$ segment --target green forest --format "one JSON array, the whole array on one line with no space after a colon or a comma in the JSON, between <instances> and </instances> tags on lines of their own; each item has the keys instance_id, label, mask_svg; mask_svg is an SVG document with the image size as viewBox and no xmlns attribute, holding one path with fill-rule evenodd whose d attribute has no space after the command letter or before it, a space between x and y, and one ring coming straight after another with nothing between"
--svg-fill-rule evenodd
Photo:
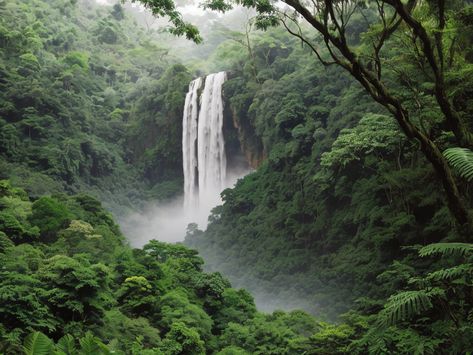
<instances>
[{"instance_id":1,"label":"green forest","mask_svg":"<svg viewBox=\"0 0 473 355\"><path fill-rule=\"evenodd\" d=\"M290 354L471 354L473 350L473 36L473 0L244 0L210 0L189 11L192 1L137 0L130 2L83 0L0 0L0 354L56 355L137 354L189 355ZM146 225L151 206L181 206L186 195L185 120L194 78L204 78L196 108L204 108L208 81L215 72L225 72L220 106L228 169L240 158L248 166L234 186L225 184L220 204L210 211L207 224L181 224L182 237L171 244L158 239L164 228L152 221L153 237L144 236L125 223L127 215L147 216L138 221ZM205 173L199 165L196 181Z\"/></svg>"}]
</instances>

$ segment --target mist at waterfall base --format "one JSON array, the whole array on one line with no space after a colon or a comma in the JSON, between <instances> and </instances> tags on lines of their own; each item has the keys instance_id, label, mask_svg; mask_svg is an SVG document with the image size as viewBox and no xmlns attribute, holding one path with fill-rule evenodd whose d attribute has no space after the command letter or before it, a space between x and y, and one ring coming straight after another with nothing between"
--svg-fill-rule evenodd
<instances>
[{"instance_id":1,"label":"mist at waterfall base","mask_svg":"<svg viewBox=\"0 0 473 355\"><path fill-rule=\"evenodd\" d=\"M134 247L141 247L149 241L153 239L171 243L183 241L185 237L188 223L197 223L200 229L206 228L211 209L220 204L221 204L220 191L208 191L207 195L202 197L202 204L197 208L184 207L184 196L180 196L172 201L151 203L140 212L136 212L128 215L120 220L119 223L122 231L130 243ZM239 170L229 174L227 181L226 187L232 187L237 180L250 172L249 170Z\"/></svg>"}]
</instances>

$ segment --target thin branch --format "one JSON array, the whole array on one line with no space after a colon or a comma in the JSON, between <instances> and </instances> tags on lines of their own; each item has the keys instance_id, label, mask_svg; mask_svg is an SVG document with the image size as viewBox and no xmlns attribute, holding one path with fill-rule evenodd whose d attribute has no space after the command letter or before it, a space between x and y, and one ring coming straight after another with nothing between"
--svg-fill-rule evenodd
<instances>
[{"instance_id":1,"label":"thin branch","mask_svg":"<svg viewBox=\"0 0 473 355\"><path fill-rule=\"evenodd\" d=\"M292 21L296 23L298 27L299 32L294 32L287 24L284 19L280 17L280 20L283 25L288 32L292 35L298 38L309 47L316 56L318 60L319 61L325 66L329 66L338 63L334 61L333 62L329 62L323 59L317 49L302 35L302 31L301 29L295 20L290 17L285 13L279 13L282 15L286 18L288 18Z\"/></svg>"}]
</instances>

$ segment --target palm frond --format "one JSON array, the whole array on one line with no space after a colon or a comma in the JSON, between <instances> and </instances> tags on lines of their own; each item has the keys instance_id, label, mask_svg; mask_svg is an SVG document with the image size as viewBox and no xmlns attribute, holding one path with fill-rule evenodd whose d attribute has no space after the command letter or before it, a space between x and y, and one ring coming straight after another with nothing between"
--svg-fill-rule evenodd
<instances>
[{"instance_id":1,"label":"palm frond","mask_svg":"<svg viewBox=\"0 0 473 355\"><path fill-rule=\"evenodd\" d=\"M473 153L470 149L464 148L454 147L456 148L449 148L444 151L443 154L445 158L448 162L455 170L459 175L469 181L473 181Z\"/></svg>"},{"instance_id":2,"label":"palm frond","mask_svg":"<svg viewBox=\"0 0 473 355\"><path fill-rule=\"evenodd\" d=\"M100 353L100 349L96 341L97 339L89 332L87 332L84 337L79 340L79 342L81 346L81 352L80 350L81 355L96 355Z\"/></svg>"},{"instance_id":3,"label":"palm frond","mask_svg":"<svg viewBox=\"0 0 473 355\"><path fill-rule=\"evenodd\" d=\"M59 340L56 346L58 351L61 355L74 355L78 352L75 346L75 342L74 338L70 334L66 334L66 335L59 339Z\"/></svg>"},{"instance_id":4,"label":"palm frond","mask_svg":"<svg viewBox=\"0 0 473 355\"><path fill-rule=\"evenodd\" d=\"M435 243L422 247L419 251L419 255L422 257L429 256L434 254L449 255L464 255L469 254L473 252L473 244L469 243Z\"/></svg>"},{"instance_id":5,"label":"palm frond","mask_svg":"<svg viewBox=\"0 0 473 355\"><path fill-rule=\"evenodd\" d=\"M40 332L34 332L27 336L24 342L23 350L25 355L49 355L53 354L53 343L47 336Z\"/></svg>"}]
</instances>

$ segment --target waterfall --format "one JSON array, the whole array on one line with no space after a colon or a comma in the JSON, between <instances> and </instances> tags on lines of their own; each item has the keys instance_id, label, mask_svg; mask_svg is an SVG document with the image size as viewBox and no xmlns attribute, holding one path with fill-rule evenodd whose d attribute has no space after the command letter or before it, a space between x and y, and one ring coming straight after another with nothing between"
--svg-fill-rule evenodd
<instances>
[{"instance_id":1,"label":"waterfall","mask_svg":"<svg viewBox=\"0 0 473 355\"><path fill-rule=\"evenodd\" d=\"M183 153L184 188L184 203L187 208L209 208L218 203L220 193L226 186L226 165L225 144L223 134L223 110L222 87L226 79L226 72L220 72L208 75L202 88L202 78L198 78L190 83L188 92L186 96L183 118L183 137L182 141ZM200 90L202 93L199 99ZM200 111L199 108L199 100L200 98Z\"/></svg>"},{"instance_id":2,"label":"waterfall","mask_svg":"<svg viewBox=\"0 0 473 355\"><path fill-rule=\"evenodd\" d=\"M173 201L152 205L146 213L131 214L122 223L126 232L138 236L132 243L135 247L141 246L151 239L156 239L168 242L174 242L183 240L189 223L196 223L202 229L206 228L209 214L212 208L221 203L220 194L224 188L233 186L237 179L247 174L250 170L247 162L240 161L239 157L244 160L244 156L234 151L238 148L232 142L230 134L225 142L223 134L224 127L222 87L226 79L225 71L209 75L205 78L197 78L190 83L186 96L182 122L182 144L184 183L184 204ZM230 122L225 128L225 132L231 132Z\"/></svg>"}]
</instances>

